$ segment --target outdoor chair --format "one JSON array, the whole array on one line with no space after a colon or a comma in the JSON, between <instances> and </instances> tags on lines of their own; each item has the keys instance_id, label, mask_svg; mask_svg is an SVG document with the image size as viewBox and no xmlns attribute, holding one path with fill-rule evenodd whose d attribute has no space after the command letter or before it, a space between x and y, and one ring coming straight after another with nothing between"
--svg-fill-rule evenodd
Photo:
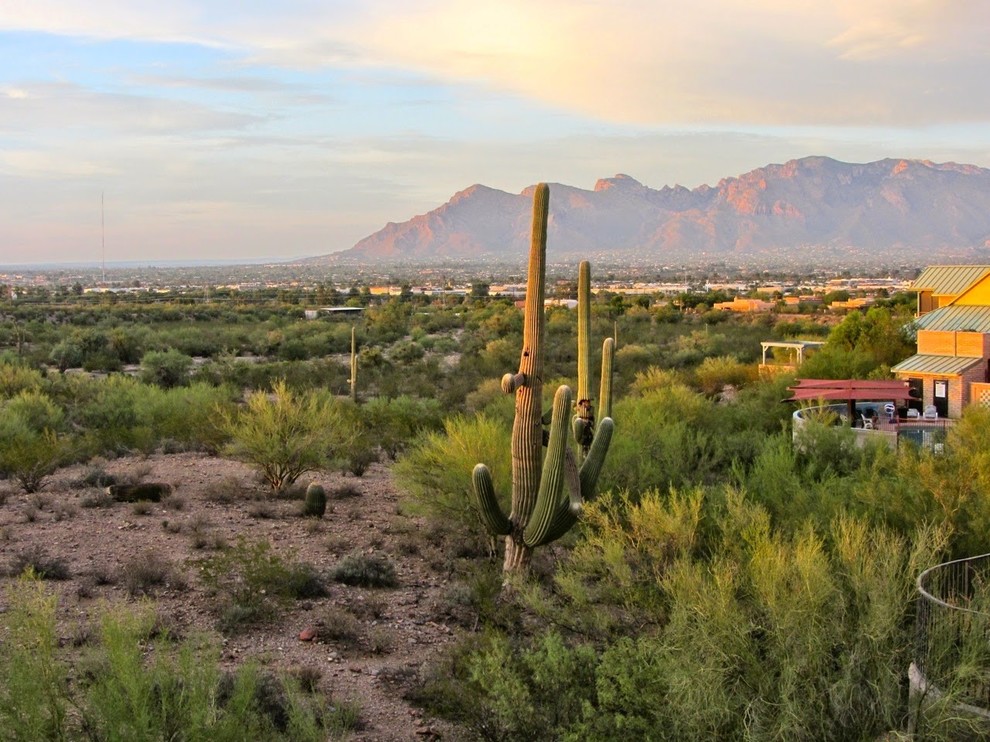
<instances>
[{"instance_id":1,"label":"outdoor chair","mask_svg":"<svg viewBox=\"0 0 990 742\"><path fill-rule=\"evenodd\" d=\"M933 420L938 418L938 411L934 405L929 405L924 408L923 417L925 419L931 419Z\"/></svg>"}]
</instances>

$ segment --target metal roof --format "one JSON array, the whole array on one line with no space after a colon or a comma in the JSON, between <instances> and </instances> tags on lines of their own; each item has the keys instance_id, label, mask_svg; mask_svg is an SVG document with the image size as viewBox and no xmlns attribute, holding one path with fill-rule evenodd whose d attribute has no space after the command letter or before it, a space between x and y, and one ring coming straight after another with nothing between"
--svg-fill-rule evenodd
<instances>
[{"instance_id":1,"label":"metal roof","mask_svg":"<svg viewBox=\"0 0 990 742\"><path fill-rule=\"evenodd\" d=\"M934 375L958 375L975 365L984 363L984 359L980 358L921 354L917 354L903 361L892 367L891 371L898 373L914 373Z\"/></svg>"},{"instance_id":2,"label":"metal roof","mask_svg":"<svg viewBox=\"0 0 990 742\"><path fill-rule=\"evenodd\" d=\"M930 266L924 269L912 285L913 290L930 290L937 295L959 295L976 282L990 272L990 265L944 265L942 266Z\"/></svg>"},{"instance_id":3,"label":"metal roof","mask_svg":"<svg viewBox=\"0 0 990 742\"><path fill-rule=\"evenodd\" d=\"M968 331L982 333L990 333L990 306L959 306L951 305L934 310L921 316L914 321L915 326L920 330L943 331Z\"/></svg>"}]
</instances>

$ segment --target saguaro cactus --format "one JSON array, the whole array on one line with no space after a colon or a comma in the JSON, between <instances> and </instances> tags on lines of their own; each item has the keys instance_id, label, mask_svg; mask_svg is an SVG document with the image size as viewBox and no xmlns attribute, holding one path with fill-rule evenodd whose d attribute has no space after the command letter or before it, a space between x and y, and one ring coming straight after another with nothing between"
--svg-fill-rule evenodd
<instances>
[{"instance_id":1,"label":"saguaro cactus","mask_svg":"<svg viewBox=\"0 0 990 742\"><path fill-rule=\"evenodd\" d=\"M478 464L473 471L473 484L486 527L491 534L506 536L504 572L515 572L527 569L534 548L551 542L567 532L579 516L583 501L592 497L610 443L613 426L604 397L611 394L611 344L606 340L602 376L603 415L596 428L593 419L582 418L581 401L573 425L575 432L588 437L588 445L580 467L568 440L567 421L572 409L572 392L568 386L560 386L555 393L545 460L543 455L544 435L541 408L543 376L544 303L549 187L541 182L534 191L533 221L525 311L523 344L518 372L502 377L502 391L516 394L515 413L511 442L512 464L512 487L511 512L507 517L498 504L490 472L486 465ZM585 277L584 321L578 319L584 334L579 329L579 396L591 411L587 390L590 271L584 263L581 272ZM582 366L580 347L584 358Z\"/></svg>"},{"instance_id":2,"label":"saguaro cactus","mask_svg":"<svg viewBox=\"0 0 990 742\"><path fill-rule=\"evenodd\" d=\"M351 334L350 376L349 382L350 386L350 394L352 401L357 402L357 376L358 364L356 348L356 335L355 326L352 325Z\"/></svg>"}]
</instances>

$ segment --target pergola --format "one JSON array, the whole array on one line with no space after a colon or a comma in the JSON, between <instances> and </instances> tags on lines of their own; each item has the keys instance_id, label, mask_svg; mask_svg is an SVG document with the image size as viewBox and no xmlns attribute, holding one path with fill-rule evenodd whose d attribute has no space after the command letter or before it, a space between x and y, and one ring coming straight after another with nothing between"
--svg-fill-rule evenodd
<instances>
[{"instance_id":1,"label":"pergola","mask_svg":"<svg viewBox=\"0 0 990 742\"><path fill-rule=\"evenodd\" d=\"M787 401L830 400L847 401L850 425L855 421L856 401L865 401L904 402L918 399L912 394L907 380L835 380L797 379L795 384L787 389L793 393Z\"/></svg>"},{"instance_id":2,"label":"pergola","mask_svg":"<svg viewBox=\"0 0 990 742\"><path fill-rule=\"evenodd\" d=\"M777 349L786 349L790 351L791 365L799 366L805 361L805 352L808 350L817 350L826 344L821 341L765 341L761 342L762 352L762 365L767 366L767 354L768 350Z\"/></svg>"}]
</instances>

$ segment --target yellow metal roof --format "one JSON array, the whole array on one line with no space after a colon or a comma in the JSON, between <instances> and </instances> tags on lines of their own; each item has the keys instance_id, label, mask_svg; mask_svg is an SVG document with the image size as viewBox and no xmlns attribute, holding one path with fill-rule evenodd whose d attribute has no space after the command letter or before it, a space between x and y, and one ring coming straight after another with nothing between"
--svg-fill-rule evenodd
<instances>
[{"instance_id":1,"label":"yellow metal roof","mask_svg":"<svg viewBox=\"0 0 990 742\"><path fill-rule=\"evenodd\" d=\"M984 359L980 358L918 354L899 363L890 369L894 373L912 373L934 375L957 375L975 365L984 363Z\"/></svg>"},{"instance_id":2,"label":"yellow metal roof","mask_svg":"<svg viewBox=\"0 0 990 742\"><path fill-rule=\"evenodd\" d=\"M945 265L943 266L930 266L924 269L912 285L913 290L930 290L936 295L959 295L981 278L990 272L990 265Z\"/></svg>"},{"instance_id":3,"label":"yellow metal roof","mask_svg":"<svg viewBox=\"0 0 990 742\"><path fill-rule=\"evenodd\" d=\"M915 326L920 330L943 331L965 331L983 333L990 333L990 306L959 306L951 305L931 311L914 320Z\"/></svg>"}]
</instances>

